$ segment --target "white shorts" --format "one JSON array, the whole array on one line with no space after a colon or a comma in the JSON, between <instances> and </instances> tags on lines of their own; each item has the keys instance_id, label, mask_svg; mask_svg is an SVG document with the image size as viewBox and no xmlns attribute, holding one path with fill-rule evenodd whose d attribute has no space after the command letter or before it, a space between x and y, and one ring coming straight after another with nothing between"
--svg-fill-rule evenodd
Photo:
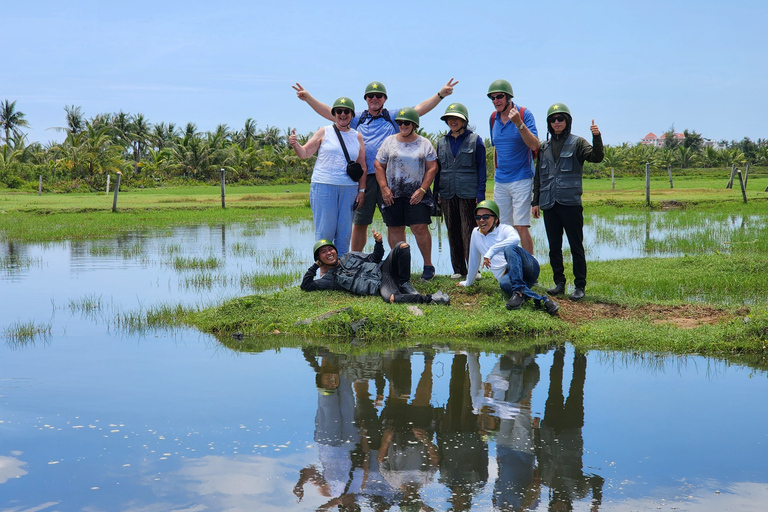
<instances>
[{"instance_id":1,"label":"white shorts","mask_svg":"<svg viewBox=\"0 0 768 512\"><path fill-rule=\"evenodd\" d=\"M532 178L506 183L502 183L494 182L494 188L493 199L498 205L500 212L500 222L512 226L530 226L532 191Z\"/></svg>"}]
</instances>

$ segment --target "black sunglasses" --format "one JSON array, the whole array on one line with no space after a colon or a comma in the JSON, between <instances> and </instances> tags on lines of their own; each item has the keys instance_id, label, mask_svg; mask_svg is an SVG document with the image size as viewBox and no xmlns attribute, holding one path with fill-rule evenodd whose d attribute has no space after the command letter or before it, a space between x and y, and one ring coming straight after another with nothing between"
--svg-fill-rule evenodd
<instances>
[{"instance_id":1,"label":"black sunglasses","mask_svg":"<svg viewBox=\"0 0 768 512\"><path fill-rule=\"evenodd\" d=\"M489 95L489 98L492 100L500 100L505 98L506 96L506 94L500 93L501 94L493 95Z\"/></svg>"},{"instance_id":2,"label":"black sunglasses","mask_svg":"<svg viewBox=\"0 0 768 512\"><path fill-rule=\"evenodd\" d=\"M400 126L404 126L408 127L411 126L412 122L411 121L403 120L396 120L397 125Z\"/></svg>"},{"instance_id":3,"label":"black sunglasses","mask_svg":"<svg viewBox=\"0 0 768 512\"><path fill-rule=\"evenodd\" d=\"M567 118L563 115L555 115L557 116L552 116L549 118L549 122L551 123L558 122L564 122L566 119Z\"/></svg>"},{"instance_id":4,"label":"black sunglasses","mask_svg":"<svg viewBox=\"0 0 768 512\"><path fill-rule=\"evenodd\" d=\"M368 93L370 94L366 94L365 98L368 99L377 98L375 99L380 99L384 97L384 94L382 93Z\"/></svg>"},{"instance_id":5,"label":"black sunglasses","mask_svg":"<svg viewBox=\"0 0 768 512\"><path fill-rule=\"evenodd\" d=\"M343 114L350 115L352 112L352 110L348 108L336 108L334 109L335 115Z\"/></svg>"},{"instance_id":6,"label":"black sunglasses","mask_svg":"<svg viewBox=\"0 0 768 512\"><path fill-rule=\"evenodd\" d=\"M487 220L493 217L495 217L495 215L489 214L485 214L481 215L475 215L474 217L476 221L485 220Z\"/></svg>"}]
</instances>

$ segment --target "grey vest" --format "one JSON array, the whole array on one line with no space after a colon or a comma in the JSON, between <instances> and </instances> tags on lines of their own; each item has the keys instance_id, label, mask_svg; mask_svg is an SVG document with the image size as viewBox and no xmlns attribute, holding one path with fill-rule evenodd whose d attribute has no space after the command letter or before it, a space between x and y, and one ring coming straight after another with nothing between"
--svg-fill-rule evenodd
<instances>
[{"instance_id":1,"label":"grey vest","mask_svg":"<svg viewBox=\"0 0 768 512\"><path fill-rule=\"evenodd\" d=\"M340 258L339 265L329 271L333 276L336 285L343 289L358 295L377 295L381 284L382 274L380 268L380 263L367 261L364 254L357 252L349 252Z\"/></svg>"},{"instance_id":2,"label":"grey vest","mask_svg":"<svg viewBox=\"0 0 768 512\"><path fill-rule=\"evenodd\" d=\"M546 210L552 208L556 202L566 206L581 206L583 168L577 157L577 145L578 137L570 133L561 151L557 164L555 163L550 140L545 142L540 153L540 188L539 205L542 210Z\"/></svg>"},{"instance_id":3,"label":"grey vest","mask_svg":"<svg viewBox=\"0 0 768 512\"><path fill-rule=\"evenodd\" d=\"M464 140L455 158L452 153L447 135L439 140L437 152L441 167L440 174L439 193L442 198L450 199L456 196L463 199L475 199L477 195L478 179L475 153L478 135L471 132Z\"/></svg>"}]
</instances>

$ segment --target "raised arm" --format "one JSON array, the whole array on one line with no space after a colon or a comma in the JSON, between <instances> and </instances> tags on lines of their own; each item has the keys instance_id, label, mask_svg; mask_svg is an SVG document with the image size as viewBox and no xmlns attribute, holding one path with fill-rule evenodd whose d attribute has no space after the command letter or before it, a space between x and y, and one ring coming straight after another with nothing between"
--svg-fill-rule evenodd
<instances>
[{"instance_id":1,"label":"raised arm","mask_svg":"<svg viewBox=\"0 0 768 512\"><path fill-rule=\"evenodd\" d=\"M315 98L298 83L291 87L296 91L297 97L303 101L307 102L313 110L323 117L331 121L335 121L331 113L331 107Z\"/></svg>"},{"instance_id":2,"label":"raised arm","mask_svg":"<svg viewBox=\"0 0 768 512\"><path fill-rule=\"evenodd\" d=\"M443 98L452 94L454 86L459 83L452 78L450 78L446 85L442 87L438 93L431 96L414 107L414 108L420 116L430 112Z\"/></svg>"},{"instance_id":3,"label":"raised arm","mask_svg":"<svg viewBox=\"0 0 768 512\"><path fill-rule=\"evenodd\" d=\"M297 156L302 159L308 158L317 152L323 139L325 129L324 127L317 130L303 146L298 143L297 137L294 133L289 136L289 144L294 150Z\"/></svg>"}]
</instances>

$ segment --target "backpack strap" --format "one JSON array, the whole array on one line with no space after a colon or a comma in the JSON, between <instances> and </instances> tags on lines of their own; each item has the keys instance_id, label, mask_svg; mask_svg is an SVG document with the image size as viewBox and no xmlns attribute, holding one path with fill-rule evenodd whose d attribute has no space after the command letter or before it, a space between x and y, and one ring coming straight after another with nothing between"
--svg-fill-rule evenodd
<instances>
[{"instance_id":1,"label":"backpack strap","mask_svg":"<svg viewBox=\"0 0 768 512\"><path fill-rule=\"evenodd\" d=\"M396 131L397 132L399 132L399 128L396 123L392 120L387 109L385 108L383 109L382 110L382 115L386 121L387 121L392 124Z\"/></svg>"},{"instance_id":2,"label":"backpack strap","mask_svg":"<svg viewBox=\"0 0 768 512\"><path fill-rule=\"evenodd\" d=\"M493 136L493 128L495 123L497 111L495 111L491 114L489 123L490 125L490 132L491 144L494 145ZM524 125L524 116L526 111L526 107L520 106L519 111L521 117L521 121ZM538 157L538 152L539 152L538 148L535 150L530 150L532 160L536 160ZM496 152L494 147L494 167L498 168Z\"/></svg>"}]
</instances>

